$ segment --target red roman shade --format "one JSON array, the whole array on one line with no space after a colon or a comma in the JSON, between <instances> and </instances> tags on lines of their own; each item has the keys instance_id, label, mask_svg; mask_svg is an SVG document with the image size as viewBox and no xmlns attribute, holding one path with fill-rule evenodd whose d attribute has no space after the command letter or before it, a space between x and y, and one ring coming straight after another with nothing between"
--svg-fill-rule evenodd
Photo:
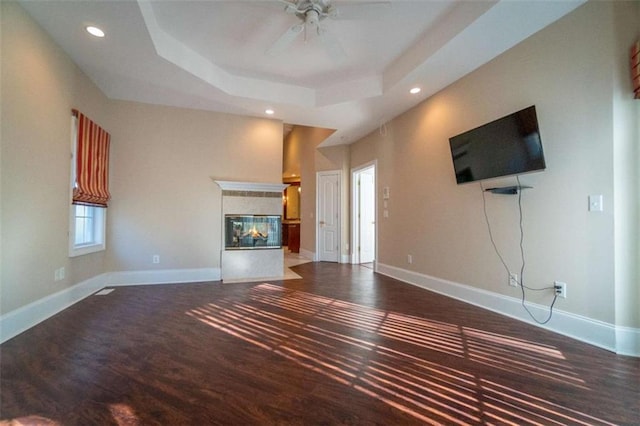
<instances>
[{"instance_id":1,"label":"red roman shade","mask_svg":"<svg viewBox=\"0 0 640 426\"><path fill-rule=\"evenodd\" d=\"M106 207L110 197L108 186L109 174L109 157L110 135L106 131L80 112L73 110L73 114L77 119L77 132L75 152L75 175L72 200L73 204L86 205L100 207Z\"/></svg>"},{"instance_id":2,"label":"red roman shade","mask_svg":"<svg viewBox=\"0 0 640 426\"><path fill-rule=\"evenodd\" d=\"M635 99L640 99L640 40L633 45L631 49L631 72L634 94Z\"/></svg>"}]
</instances>

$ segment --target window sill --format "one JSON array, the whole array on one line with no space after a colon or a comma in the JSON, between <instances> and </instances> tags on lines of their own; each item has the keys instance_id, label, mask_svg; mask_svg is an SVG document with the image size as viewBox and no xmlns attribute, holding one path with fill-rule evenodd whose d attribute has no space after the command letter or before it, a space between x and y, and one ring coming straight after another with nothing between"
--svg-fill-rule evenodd
<instances>
[{"instance_id":1,"label":"window sill","mask_svg":"<svg viewBox=\"0 0 640 426\"><path fill-rule=\"evenodd\" d=\"M76 257L88 254L99 252L105 250L105 243L99 243L97 244L77 246L71 247L69 251L69 257Z\"/></svg>"}]
</instances>

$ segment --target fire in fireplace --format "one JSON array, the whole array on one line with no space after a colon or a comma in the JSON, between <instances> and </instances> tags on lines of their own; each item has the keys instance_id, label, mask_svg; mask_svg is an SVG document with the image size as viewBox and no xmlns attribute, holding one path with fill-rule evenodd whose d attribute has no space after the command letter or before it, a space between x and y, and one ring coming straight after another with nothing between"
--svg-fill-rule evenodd
<instances>
[{"instance_id":1,"label":"fire in fireplace","mask_svg":"<svg viewBox=\"0 0 640 426\"><path fill-rule=\"evenodd\" d=\"M277 249L281 248L281 216L277 215L225 215L225 250L250 249Z\"/></svg>"}]
</instances>

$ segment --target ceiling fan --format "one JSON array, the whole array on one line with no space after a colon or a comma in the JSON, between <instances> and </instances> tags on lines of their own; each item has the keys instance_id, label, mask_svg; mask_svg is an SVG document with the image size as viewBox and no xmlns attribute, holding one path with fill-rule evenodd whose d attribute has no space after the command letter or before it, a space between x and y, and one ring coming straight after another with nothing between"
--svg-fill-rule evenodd
<instances>
[{"instance_id":1,"label":"ceiling fan","mask_svg":"<svg viewBox=\"0 0 640 426\"><path fill-rule=\"evenodd\" d=\"M364 2L358 2L338 7L332 4L332 0L278 0L285 5L284 12L296 16L300 21L289 28L266 50L266 54L274 56L283 52L303 33L306 41L316 37L321 41L330 57L339 62L346 60L346 54L342 46L337 38L320 25L320 22L327 18L336 19L344 18L349 19L353 16L357 16L359 10L385 8L390 6L390 1Z\"/></svg>"}]
</instances>

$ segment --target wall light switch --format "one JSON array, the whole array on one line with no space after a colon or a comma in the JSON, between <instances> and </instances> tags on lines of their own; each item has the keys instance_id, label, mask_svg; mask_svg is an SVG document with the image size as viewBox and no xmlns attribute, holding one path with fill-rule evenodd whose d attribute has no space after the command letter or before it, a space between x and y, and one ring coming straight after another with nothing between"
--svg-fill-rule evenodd
<instances>
[{"instance_id":1,"label":"wall light switch","mask_svg":"<svg viewBox=\"0 0 640 426\"><path fill-rule=\"evenodd\" d=\"M603 210L603 196L601 195L590 195L588 198L589 203L589 207L588 209L589 211L598 212L602 212Z\"/></svg>"}]
</instances>

